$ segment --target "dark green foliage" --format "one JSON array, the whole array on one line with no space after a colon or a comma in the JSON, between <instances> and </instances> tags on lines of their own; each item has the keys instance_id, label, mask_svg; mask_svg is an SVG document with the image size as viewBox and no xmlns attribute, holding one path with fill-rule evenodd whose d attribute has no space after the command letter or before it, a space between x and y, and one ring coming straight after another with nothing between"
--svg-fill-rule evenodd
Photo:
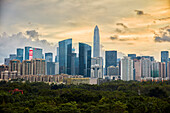
<instances>
[{"instance_id":1,"label":"dark green foliage","mask_svg":"<svg viewBox=\"0 0 170 113\"><path fill-rule=\"evenodd\" d=\"M65 84L55 85L56 84L49 85L43 82L33 83L25 82L27 83L17 82L10 82L0 81L0 112L13 113L82 113L129 113L168 113L170 110L170 81L164 82L165 83L160 82L156 83L157 82L139 82L131 81L127 82L121 81L115 81L109 82L99 85L89 85L85 84L75 85L63 85ZM24 91L24 94L18 93L11 94L7 91L15 89L16 88Z\"/></svg>"}]
</instances>

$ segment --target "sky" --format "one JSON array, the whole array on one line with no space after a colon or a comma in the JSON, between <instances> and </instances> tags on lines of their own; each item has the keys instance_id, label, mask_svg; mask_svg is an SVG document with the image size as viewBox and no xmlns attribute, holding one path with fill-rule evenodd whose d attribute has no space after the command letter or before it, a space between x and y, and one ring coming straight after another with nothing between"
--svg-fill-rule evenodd
<instances>
[{"instance_id":1,"label":"sky","mask_svg":"<svg viewBox=\"0 0 170 113\"><path fill-rule=\"evenodd\" d=\"M58 41L60 41L68 38L72 38L73 42L73 46L77 47L78 42L86 43L92 46L94 29L95 26L98 25L100 33L100 38L103 51L112 50L117 50L119 56L135 53L138 55L149 55L154 56L156 60L160 61L160 51L166 50L170 52L170 0L0 0L0 63L4 62L3 61L4 57L8 57L8 55L12 53L16 53L16 48L18 47L22 48L25 46L29 46L40 47L44 49L44 52L54 52L56 55L56 48Z\"/></svg>"}]
</instances>

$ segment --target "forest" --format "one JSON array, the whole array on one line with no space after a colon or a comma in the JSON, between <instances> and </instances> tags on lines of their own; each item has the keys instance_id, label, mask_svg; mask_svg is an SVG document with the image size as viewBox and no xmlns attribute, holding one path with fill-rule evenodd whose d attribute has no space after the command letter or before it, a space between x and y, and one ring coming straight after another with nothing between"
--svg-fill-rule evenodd
<instances>
[{"instance_id":1,"label":"forest","mask_svg":"<svg viewBox=\"0 0 170 113\"><path fill-rule=\"evenodd\" d=\"M149 82L123 81L112 81L98 85L92 85L84 84L76 85L52 84L50 85L46 83L40 82L36 82L32 83L28 82L23 83L20 81L11 81L7 82L2 80L0 83L0 112L11 113L166 113L170 112L170 81L161 82L155 82L147 81ZM20 92L8 92L15 89L23 90L23 94Z\"/></svg>"}]
</instances>

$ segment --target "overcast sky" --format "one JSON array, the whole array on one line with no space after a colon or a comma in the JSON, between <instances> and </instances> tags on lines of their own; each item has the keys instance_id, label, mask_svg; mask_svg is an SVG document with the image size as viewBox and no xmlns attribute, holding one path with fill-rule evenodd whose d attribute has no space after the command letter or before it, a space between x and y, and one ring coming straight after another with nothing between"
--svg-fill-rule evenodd
<instances>
[{"instance_id":1,"label":"overcast sky","mask_svg":"<svg viewBox=\"0 0 170 113\"><path fill-rule=\"evenodd\" d=\"M55 51L55 47L58 41L72 37L74 45L79 42L83 42L92 45L93 37L93 32L95 25L98 25L100 32L101 42L104 50L116 50L122 53L126 54L131 53L135 53L138 55L152 55L158 60L160 60L160 50L170 50L170 0L0 0L0 63L4 62L3 61L3 57L8 57L8 54L15 53L17 47L24 47L25 45L29 45L37 47L44 47L46 52L51 51Z\"/></svg>"}]
</instances>

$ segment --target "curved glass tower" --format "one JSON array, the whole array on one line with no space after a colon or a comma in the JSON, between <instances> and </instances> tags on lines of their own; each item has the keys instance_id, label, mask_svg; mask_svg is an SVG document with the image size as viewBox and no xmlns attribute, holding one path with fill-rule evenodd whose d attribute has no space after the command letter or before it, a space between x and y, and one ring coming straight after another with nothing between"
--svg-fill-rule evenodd
<instances>
[{"instance_id":1,"label":"curved glass tower","mask_svg":"<svg viewBox=\"0 0 170 113\"><path fill-rule=\"evenodd\" d=\"M93 47L93 57L100 57L100 39L98 26L96 25L95 29L94 30L94 34Z\"/></svg>"}]
</instances>

